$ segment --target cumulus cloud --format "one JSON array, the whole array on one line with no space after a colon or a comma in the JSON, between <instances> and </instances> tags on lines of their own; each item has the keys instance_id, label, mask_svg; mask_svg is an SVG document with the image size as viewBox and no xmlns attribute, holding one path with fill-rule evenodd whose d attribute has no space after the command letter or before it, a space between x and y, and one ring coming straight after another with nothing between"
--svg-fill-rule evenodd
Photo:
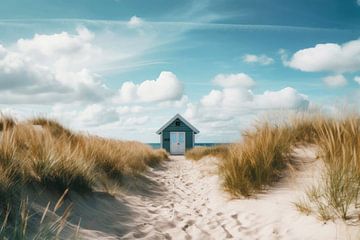
<instances>
[{"instance_id":1,"label":"cumulus cloud","mask_svg":"<svg viewBox=\"0 0 360 240\"><path fill-rule=\"evenodd\" d=\"M129 27L133 28L141 26L144 22L141 18L136 16L132 16L128 22L129 23L127 23Z\"/></svg>"},{"instance_id":2,"label":"cumulus cloud","mask_svg":"<svg viewBox=\"0 0 360 240\"><path fill-rule=\"evenodd\" d=\"M11 48L0 47L0 100L4 103L46 103L79 101L88 102L99 101L106 97L110 92L102 82L99 76L89 71L86 67L88 62L92 57L96 58L101 51L91 43L94 36L90 31L84 28L79 28L76 34L71 35L65 32L59 34L45 35L36 34L32 39L21 39Z\"/></svg>"},{"instance_id":3,"label":"cumulus cloud","mask_svg":"<svg viewBox=\"0 0 360 240\"><path fill-rule=\"evenodd\" d=\"M255 82L251 77L244 73L238 73L236 74L220 74L216 75L214 79L213 78L213 83L219 86L224 87L243 87L248 88L254 85L256 83Z\"/></svg>"},{"instance_id":4,"label":"cumulus cloud","mask_svg":"<svg viewBox=\"0 0 360 240\"><path fill-rule=\"evenodd\" d=\"M261 65L269 65L273 63L274 63L274 59L271 58L265 55L259 55L247 54L243 56L243 61L247 63L259 63Z\"/></svg>"},{"instance_id":5,"label":"cumulus cloud","mask_svg":"<svg viewBox=\"0 0 360 240\"><path fill-rule=\"evenodd\" d=\"M226 89L218 90L212 90L209 94L204 96L200 101L201 105L205 107L234 107L243 106L253 100L253 95L251 91L246 89L238 88L224 88Z\"/></svg>"},{"instance_id":6,"label":"cumulus cloud","mask_svg":"<svg viewBox=\"0 0 360 240\"><path fill-rule=\"evenodd\" d=\"M338 75L328 76L322 79L327 86L332 87L338 87L343 86L347 84L347 80L346 79L343 75L339 74Z\"/></svg>"},{"instance_id":7,"label":"cumulus cloud","mask_svg":"<svg viewBox=\"0 0 360 240\"><path fill-rule=\"evenodd\" d=\"M113 104L109 102L100 102L102 103L97 103L85 105L73 104L67 104L59 103L53 105L50 116L55 118L60 119L65 122L70 124L74 127L78 129L88 129L101 128L105 126L113 124L119 127L124 125L124 122L129 121L126 119L135 119L143 117L149 110L142 106L138 105L129 106L125 105L118 106ZM137 122L140 124L140 121Z\"/></svg>"},{"instance_id":8,"label":"cumulus cloud","mask_svg":"<svg viewBox=\"0 0 360 240\"><path fill-rule=\"evenodd\" d=\"M260 94L254 94L251 89L238 88L226 88L219 90L212 90L207 94L197 103L188 103L184 116L192 121L196 125L200 125L204 136L209 139L217 139L219 142L219 133L225 140L238 139L241 130L247 127L258 117L268 112L281 111L304 111L308 109L310 105L310 101L306 95L300 93L294 88L288 87L275 91L266 91Z\"/></svg>"},{"instance_id":9,"label":"cumulus cloud","mask_svg":"<svg viewBox=\"0 0 360 240\"><path fill-rule=\"evenodd\" d=\"M307 72L316 72L325 71L341 73L347 72L351 72L360 70L360 39L347 42L341 45L334 43L317 44L313 47L300 50L293 54L293 55L288 62L285 58L284 64L292 68Z\"/></svg>"},{"instance_id":10,"label":"cumulus cloud","mask_svg":"<svg viewBox=\"0 0 360 240\"><path fill-rule=\"evenodd\" d=\"M74 55L81 53L88 53L88 51L95 51L96 49L91 43L95 35L86 28L77 28L77 35L72 35L66 32L57 33L49 35L43 34L37 34L31 39L19 39L16 44L19 51L25 53L29 53L41 55L49 57L50 56L59 58L63 56Z\"/></svg>"},{"instance_id":11,"label":"cumulus cloud","mask_svg":"<svg viewBox=\"0 0 360 240\"><path fill-rule=\"evenodd\" d=\"M211 107L227 109L235 109L239 107L255 109L305 109L308 107L309 103L307 96L299 93L293 88L287 87L277 91L266 91L262 94L255 94L250 90L235 88L227 88L220 90L212 90L209 94L204 96L200 101L200 104L204 107Z\"/></svg>"},{"instance_id":12,"label":"cumulus cloud","mask_svg":"<svg viewBox=\"0 0 360 240\"><path fill-rule=\"evenodd\" d=\"M307 96L298 92L295 88L287 87L277 91L266 91L262 94L254 95L254 102L253 104L254 108L273 109L293 109L304 110L309 107L309 101Z\"/></svg>"},{"instance_id":13,"label":"cumulus cloud","mask_svg":"<svg viewBox=\"0 0 360 240\"><path fill-rule=\"evenodd\" d=\"M357 3L360 7L360 0L357 0Z\"/></svg>"},{"instance_id":14,"label":"cumulus cloud","mask_svg":"<svg viewBox=\"0 0 360 240\"><path fill-rule=\"evenodd\" d=\"M252 84L248 85L238 84L223 84L221 89L214 89L200 99L198 103L188 103L187 108L184 115L195 122L201 122L209 130L222 126L224 122L235 129L239 129L240 123L248 120L255 115L262 112L276 110L289 110L302 111L308 109L310 102L307 96L290 87L286 87L276 91L271 91L269 90L259 94L254 93L249 87L256 81L252 80Z\"/></svg>"},{"instance_id":15,"label":"cumulus cloud","mask_svg":"<svg viewBox=\"0 0 360 240\"><path fill-rule=\"evenodd\" d=\"M114 99L115 102L123 103L138 102L152 102L169 101L178 100L182 98L183 92L183 86L174 73L166 71L162 71L156 80L146 80L140 84L136 84L132 82L124 82L119 90L117 95Z\"/></svg>"},{"instance_id":16,"label":"cumulus cloud","mask_svg":"<svg viewBox=\"0 0 360 240\"><path fill-rule=\"evenodd\" d=\"M119 120L119 114L116 110L115 108L106 106L99 104L92 104L87 106L84 110L79 112L77 115L77 120L81 122L83 125L90 126L95 126L105 124L110 122L114 122Z\"/></svg>"}]
</instances>

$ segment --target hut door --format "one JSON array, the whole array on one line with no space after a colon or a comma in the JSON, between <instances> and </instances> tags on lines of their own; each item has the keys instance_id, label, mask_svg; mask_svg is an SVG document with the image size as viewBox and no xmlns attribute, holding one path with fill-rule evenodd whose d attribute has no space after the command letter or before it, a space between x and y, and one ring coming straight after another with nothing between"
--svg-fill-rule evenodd
<instances>
[{"instance_id":1,"label":"hut door","mask_svg":"<svg viewBox=\"0 0 360 240\"><path fill-rule=\"evenodd\" d=\"M184 154L185 150L185 132L170 132L170 153L173 154Z\"/></svg>"}]
</instances>

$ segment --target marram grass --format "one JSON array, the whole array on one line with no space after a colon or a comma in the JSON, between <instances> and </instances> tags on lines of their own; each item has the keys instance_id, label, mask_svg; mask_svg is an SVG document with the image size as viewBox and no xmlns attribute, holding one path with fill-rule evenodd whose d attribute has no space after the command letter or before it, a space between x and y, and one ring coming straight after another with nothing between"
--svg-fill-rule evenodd
<instances>
[{"instance_id":1,"label":"marram grass","mask_svg":"<svg viewBox=\"0 0 360 240\"><path fill-rule=\"evenodd\" d=\"M292 149L299 145L316 144L319 150L318 155L320 160L324 162L325 169L321 180L315 185L310 187L306 194L307 198L295 203L296 208L303 212L317 214L323 221L338 217L347 219L360 216L359 205L360 181L360 116L356 114L346 114L340 117L330 117L319 114L305 114L277 124L268 122L258 123L253 130L244 132L242 141L238 143L227 145L225 150L218 151L214 148L195 149L188 152L189 158L200 159L205 156L214 155L220 158L219 172L223 180L223 185L225 189L234 195L249 196L266 188L282 177L284 169L291 165L291 159Z\"/></svg>"},{"instance_id":2,"label":"marram grass","mask_svg":"<svg viewBox=\"0 0 360 240\"><path fill-rule=\"evenodd\" d=\"M0 125L4 127L1 133L0 156L0 170L2 173L0 179L0 190L5 192L12 186L17 184L38 183L47 187L63 191L68 188L72 190L81 191L90 191L92 187L99 177L106 175L119 178L123 175L131 175L140 173L146 170L148 166L153 165L167 159L168 155L162 150L153 150L151 147L141 143L132 141L123 141L103 138L86 134L74 133L57 122L53 120L38 118L24 122L16 123L16 121L8 117L4 120L0 119Z\"/></svg>"},{"instance_id":3,"label":"marram grass","mask_svg":"<svg viewBox=\"0 0 360 240\"><path fill-rule=\"evenodd\" d=\"M25 200L22 193L30 185L41 186L47 189L61 193L68 190L83 193L91 192L94 187L110 178L115 182L125 175L136 175L145 171L149 166L153 166L168 158L167 153L163 150L154 150L149 146L138 142L107 139L96 136L74 132L64 127L58 121L42 118L37 118L19 122L8 116L0 115L0 216L2 214L3 226L0 230L0 239L28 239L27 226L28 212L22 204ZM58 222L51 222L39 230L34 239L48 239L42 237L55 234L59 231L64 221L62 217ZM24 210L20 212L15 212L19 207Z\"/></svg>"}]
</instances>

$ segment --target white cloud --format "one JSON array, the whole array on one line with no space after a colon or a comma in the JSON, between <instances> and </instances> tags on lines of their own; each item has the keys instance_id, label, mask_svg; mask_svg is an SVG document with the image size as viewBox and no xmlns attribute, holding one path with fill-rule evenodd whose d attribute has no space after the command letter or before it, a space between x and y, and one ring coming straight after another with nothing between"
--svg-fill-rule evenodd
<instances>
[{"instance_id":1,"label":"white cloud","mask_svg":"<svg viewBox=\"0 0 360 240\"><path fill-rule=\"evenodd\" d=\"M183 86L181 82L177 78L175 74L171 72L163 71L156 80L146 80L140 84L136 84L132 82L125 82L118 91L118 95L114 99L115 102L123 103L138 102L156 102L178 100L182 98L183 92Z\"/></svg>"},{"instance_id":2,"label":"white cloud","mask_svg":"<svg viewBox=\"0 0 360 240\"><path fill-rule=\"evenodd\" d=\"M66 32L52 34L50 35L41 34L37 34L31 39L19 39L17 42L17 47L19 51L25 53L29 53L41 55L48 57L56 57L58 58L64 56L87 53L87 55L89 51L95 51L94 46L90 43L94 38L94 34L85 28L77 28L77 35L72 35Z\"/></svg>"},{"instance_id":3,"label":"white cloud","mask_svg":"<svg viewBox=\"0 0 360 240\"><path fill-rule=\"evenodd\" d=\"M188 96L184 95L178 100L174 100L159 102L158 106L165 108L178 108L187 107L185 106L189 103L189 99Z\"/></svg>"},{"instance_id":4,"label":"white cloud","mask_svg":"<svg viewBox=\"0 0 360 240\"><path fill-rule=\"evenodd\" d=\"M246 89L238 88L225 88L221 90L212 90L209 94L204 96L200 101L201 105L205 107L234 107L243 106L247 103L251 102L253 99L253 95L251 91Z\"/></svg>"},{"instance_id":5,"label":"white cloud","mask_svg":"<svg viewBox=\"0 0 360 240\"><path fill-rule=\"evenodd\" d=\"M258 63L262 65L269 65L273 63L274 63L274 59L271 58L265 55L259 55L247 54L243 56L243 61L247 63Z\"/></svg>"},{"instance_id":6,"label":"white cloud","mask_svg":"<svg viewBox=\"0 0 360 240\"><path fill-rule=\"evenodd\" d=\"M91 102L101 100L111 93L101 81L99 76L89 71L86 67L92 57L96 58L101 51L90 43L94 35L87 29L82 28L77 30L77 34L71 35L65 32L59 34L45 35L36 34L32 39L21 39L11 48L6 48L0 45L0 100L4 103L27 103L25 104L38 103L69 102L74 101Z\"/></svg>"},{"instance_id":7,"label":"white cloud","mask_svg":"<svg viewBox=\"0 0 360 240\"><path fill-rule=\"evenodd\" d=\"M251 77L244 73L238 73L236 74L220 74L216 75L214 79L213 78L213 83L219 86L224 87L243 87L247 88L252 86L256 83L255 82Z\"/></svg>"},{"instance_id":8,"label":"white cloud","mask_svg":"<svg viewBox=\"0 0 360 240\"><path fill-rule=\"evenodd\" d=\"M128 24L127 22L128 26L133 28L141 26L144 22L141 18L136 16L132 16L128 22Z\"/></svg>"},{"instance_id":9,"label":"white cloud","mask_svg":"<svg viewBox=\"0 0 360 240\"><path fill-rule=\"evenodd\" d=\"M258 117L268 112L281 111L291 112L295 111L304 111L308 109L310 105L310 101L306 95L299 93L296 89L289 87L284 88L277 91L266 91L261 94L254 94L251 90L242 88L226 88L219 90L212 90L207 95L203 96L198 103L189 103L185 111L184 116L194 123L195 126L201 126L200 131L202 131L202 138L208 139L216 139L216 141L225 142L239 139L240 131L247 127Z\"/></svg>"},{"instance_id":10,"label":"white cloud","mask_svg":"<svg viewBox=\"0 0 360 240\"><path fill-rule=\"evenodd\" d=\"M119 120L119 113L112 107L105 106L100 104L91 104L93 105L88 105L84 110L79 112L77 115L77 121L80 121L83 125L90 126L95 126L105 124L110 122L114 122Z\"/></svg>"},{"instance_id":11,"label":"white cloud","mask_svg":"<svg viewBox=\"0 0 360 240\"><path fill-rule=\"evenodd\" d=\"M341 45L334 43L317 44L315 47L303 49L298 51L293 55L289 61L284 61L284 64L288 66L302 71L309 72L316 72L325 71L342 73L345 72L351 72L360 70L360 39L350 41Z\"/></svg>"},{"instance_id":12,"label":"white cloud","mask_svg":"<svg viewBox=\"0 0 360 240\"><path fill-rule=\"evenodd\" d=\"M123 125L127 126L142 125L143 125L150 120L149 116L141 116L139 117L132 117L126 118L124 122L123 121Z\"/></svg>"},{"instance_id":13,"label":"white cloud","mask_svg":"<svg viewBox=\"0 0 360 240\"><path fill-rule=\"evenodd\" d=\"M136 105L134 106L121 106L116 108L116 111L121 115L129 114L134 113L140 113L145 111L145 108L142 106Z\"/></svg>"},{"instance_id":14,"label":"white cloud","mask_svg":"<svg viewBox=\"0 0 360 240\"><path fill-rule=\"evenodd\" d=\"M266 91L261 94L255 94L250 88L251 84L246 87L242 84L238 85L234 84L223 84L223 88L219 90L214 89L202 97L198 103L188 103L187 108L184 115L196 123L200 123L207 128L206 131L221 130L219 128L225 124L229 127L233 128L232 133L241 126L245 126L244 122L248 122L252 118L260 113L276 110L287 110L302 111L308 109L310 102L307 96L298 92L296 89L289 87L284 88L277 91Z\"/></svg>"},{"instance_id":15,"label":"white cloud","mask_svg":"<svg viewBox=\"0 0 360 240\"><path fill-rule=\"evenodd\" d=\"M360 83L360 76L355 76L354 79L354 81L358 83L359 85ZM359 1L360 1L360 0L359 0Z\"/></svg>"},{"instance_id":16,"label":"white cloud","mask_svg":"<svg viewBox=\"0 0 360 240\"><path fill-rule=\"evenodd\" d=\"M262 94L254 95L254 108L273 109L294 109L303 110L309 108L309 101L307 96L298 92L295 88L287 87L277 91L266 91Z\"/></svg>"},{"instance_id":17,"label":"white cloud","mask_svg":"<svg viewBox=\"0 0 360 240\"><path fill-rule=\"evenodd\" d=\"M360 7L360 0L357 0L357 3Z\"/></svg>"},{"instance_id":18,"label":"white cloud","mask_svg":"<svg viewBox=\"0 0 360 240\"><path fill-rule=\"evenodd\" d=\"M236 108L261 109L304 109L308 107L309 102L306 96L297 92L296 90L290 87L286 87L278 91L266 91L262 94L255 94L250 90L235 88L227 88L220 90L212 90L209 94L204 96L200 101L201 106L206 107L213 107L217 108L222 109L226 112L226 109L236 110Z\"/></svg>"},{"instance_id":19,"label":"white cloud","mask_svg":"<svg viewBox=\"0 0 360 240\"><path fill-rule=\"evenodd\" d=\"M330 87L338 87L343 86L347 84L347 80L346 79L343 75L339 74L339 75L328 76L324 78L323 79L324 83Z\"/></svg>"}]
</instances>

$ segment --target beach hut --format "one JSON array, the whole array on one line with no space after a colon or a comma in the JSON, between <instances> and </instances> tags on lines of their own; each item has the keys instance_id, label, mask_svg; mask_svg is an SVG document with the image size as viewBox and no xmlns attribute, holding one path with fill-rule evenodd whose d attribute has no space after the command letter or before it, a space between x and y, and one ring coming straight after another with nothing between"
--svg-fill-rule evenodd
<instances>
[{"instance_id":1,"label":"beach hut","mask_svg":"<svg viewBox=\"0 0 360 240\"><path fill-rule=\"evenodd\" d=\"M179 114L177 114L172 118L159 129L156 133L160 135L160 139L161 147L171 154L178 155L184 154L187 149L194 147L195 141L195 134L199 134L199 130L198 130Z\"/></svg>"}]
</instances>

